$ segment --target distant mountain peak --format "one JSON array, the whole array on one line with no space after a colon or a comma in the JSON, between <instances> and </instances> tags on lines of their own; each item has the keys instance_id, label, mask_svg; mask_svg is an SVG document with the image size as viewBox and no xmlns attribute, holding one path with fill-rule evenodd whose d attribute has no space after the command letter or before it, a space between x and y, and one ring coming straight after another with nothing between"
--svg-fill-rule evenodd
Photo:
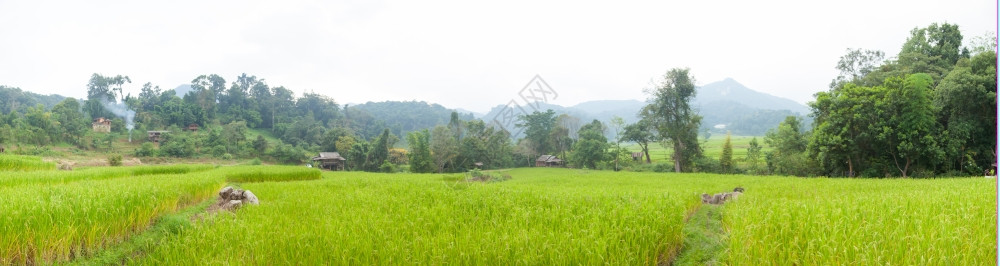
<instances>
[{"instance_id":1,"label":"distant mountain peak","mask_svg":"<svg viewBox=\"0 0 1000 266\"><path fill-rule=\"evenodd\" d=\"M768 110L787 110L801 114L807 114L809 110L806 106L798 103L789 99L776 96L750 89L732 78L726 78L726 79L710 83L698 88L698 92L693 102L698 106L704 106L711 105L718 102L732 102L739 103L754 108Z\"/></svg>"}]
</instances>

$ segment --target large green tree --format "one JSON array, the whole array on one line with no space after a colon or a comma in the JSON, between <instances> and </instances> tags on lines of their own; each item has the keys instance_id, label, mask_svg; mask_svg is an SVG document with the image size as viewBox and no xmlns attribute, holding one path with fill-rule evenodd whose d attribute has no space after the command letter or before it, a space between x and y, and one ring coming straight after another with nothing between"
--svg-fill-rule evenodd
<instances>
[{"instance_id":1,"label":"large green tree","mask_svg":"<svg viewBox=\"0 0 1000 266\"><path fill-rule=\"evenodd\" d=\"M435 171L430 149L430 133L426 130L410 132L407 135L407 141L410 149L408 154L410 167L410 172L417 173L431 173Z\"/></svg>"},{"instance_id":2,"label":"large green tree","mask_svg":"<svg viewBox=\"0 0 1000 266\"><path fill-rule=\"evenodd\" d=\"M660 83L648 93L650 94L649 104L642 109L642 116L658 134L658 138L667 141L673 148L672 158L674 162L675 172L690 171L693 162L702 156L702 150L697 139L698 130L701 123L701 117L690 107L690 102L696 95L694 80L689 74L690 70L675 68L667 72Z\"/></svg>"},{"instance_id":3,"label":"large green tree","mask_svg":"<svg viewBox=\"0 0 1000 266\"><path fill-rule=\"evenodd\" d=\"M597 168L597 163L604 161L609 157L608 150L610 147L604 134L604 126L599 120L593 120L590 124L584 125L579 132L579 140L574 144L572 152L570 156L571 161L578 166L593 169Z\"/></svg>"},{"instance_id":4,"label":"large green tree","mask_svg":"<svg viewBox=\"0 0 1000 266\"><path fill-rule=\"evenodd\" d=\"M524 129L525 137L533 145L533 149L538 155L543 154L552 154L555 150L552 144L550 137L553 129L556 125L556 116L554 111L550 109L544 112L535 111L530 114L520 115L516 126Z\"/></svg>"},{"instance_id":5,"label":"large green tree","mask_svg":"<svg viewBox=\"0 0 1000 266\"><path fill-rule=\"evenodd\" d=\"M947 170L955 170L968 174L980 174L984 170L990 168L992 163L996 161L996 127L997 97L996 68L997 56L995 52L984 52L978 54L969 60L960 60L956 66L940 83L934 93L934 104L940 110L937 118L943 129L941 144L948 157L943 166Z\"/></svg>"}]
</instances>

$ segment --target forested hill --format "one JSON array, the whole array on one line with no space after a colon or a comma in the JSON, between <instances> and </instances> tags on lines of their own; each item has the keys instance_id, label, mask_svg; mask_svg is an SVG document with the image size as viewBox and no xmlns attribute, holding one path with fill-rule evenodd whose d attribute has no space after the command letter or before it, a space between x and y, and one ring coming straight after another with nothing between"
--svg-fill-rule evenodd
<instances>
[{"instance_id":1,"label":"forested hill","mask_svg":"<svg viewBox=\"0 0 1000 266\"><path fill-rule=\"evenodd\" d=\"M348 118L357 124L359 130L363 131L361 135L375 136L385 128L389 128L392 133L402 137L408 132L432 128L437 125L445 125L450 121L451 113L456 111L440 105L419 101L385 101L383 102L369 102L362 104L346 106ZM463 120L470 120L474 118L471 113L460 113L459 118Z\"/></svg>"},{"instance_id":2,"label":"forested hill","mask_svg":"<svg viewBox=\"0 0 1000 266\"><path fill-rule=\"evenodd\" d=\"M0 113L5 114L15 111L23 113L29 108L41 104L45 107L46 110L50 109L66 97L57 94L47 95L42 95L28 91L24 91L19 88L0 85Z\"/></svg>"}]
</instances>

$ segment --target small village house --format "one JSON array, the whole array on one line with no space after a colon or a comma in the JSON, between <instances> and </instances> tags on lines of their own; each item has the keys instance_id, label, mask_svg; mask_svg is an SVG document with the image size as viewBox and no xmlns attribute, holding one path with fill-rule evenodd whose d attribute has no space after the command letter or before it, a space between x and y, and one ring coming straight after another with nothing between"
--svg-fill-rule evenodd
<instances>
[{"instance_id":1,"label":"small village house","mask_svg":"<svg viewBox=\"0 0 1000 266\"><path fill-rule=\"evenodd\" d=\"M183 129L186 131L190 131L195 132L199 130L199 125L195 123L192 123Z\"/></svg>"},{"instance_id":2,"label":"small village house","mask_svg":"<svg viewBox=\"0 0 1000 266\"><path fill-rule=\"evenodd\" d=\"M318 156L312 158L312 161L316 162L315 165L322 169L335 170L344 170L344 165L347 160L338 153L340 152L320 152Z\"/></svg>"},{"instance_id":3,"label":"small village house","mask_svg":"<svg viewBox=\"0 0 1000 266\"><path fill-rule=\"evenodd\" d=\"M558 158L554 155L543 155L536 159L536 167L557 167L565 165L563 160Z\"/></svg>"},{"instance_id":4,"label":"small village house","mask_svg":"<svg viewBox=\"0 0 1000 266\"><path fill-rule=\"evenodd\" d=\"M92 127L94 132L98 132L109 133L111 129L111 120L103 117L100 117L93 120Z\"/></svg>"},{"instance_id":5,"label":"small village house","mask_svg":"<svg viewBox=\"0 0 1000 266\"><path fill-rule=\"evenodd\" d=\"M169 132L170 131L147 131L147 133L149 141L157 143L161 140L162 135Z\"/></svg>"}]
</instances>

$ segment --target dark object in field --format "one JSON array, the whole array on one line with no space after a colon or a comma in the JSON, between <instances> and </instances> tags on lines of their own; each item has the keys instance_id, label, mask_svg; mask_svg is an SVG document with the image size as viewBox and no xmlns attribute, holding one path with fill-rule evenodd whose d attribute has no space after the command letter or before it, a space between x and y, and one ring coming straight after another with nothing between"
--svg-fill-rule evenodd
<instances>
[{"instance_id":1,"label":"dark object in field","mask_svg":"<svg viewBox=\"0 0 1000 266\"><path fill-rule=\"evenodd\" d=\"M744 190L741 186L734 189L734 192L730 192L720 193L713 195L705 194L701 194L702 202L706 204L722 204L729 200L733 200L740 196Z\"/></svg>"},{"instance_id":2,"label":"dark object in field","mask_svg":"<svg viewBox=\"0 0 1000 266\"><path fill-rule=\"evenodd\" d=\"M219 208L232 211L240 207L245 204L250 204L255 205L259 204L259 200L251 191L238 189L231 187L226 187L219 191L219 198L216 204Z\"/></svg>"}]
</instances>

